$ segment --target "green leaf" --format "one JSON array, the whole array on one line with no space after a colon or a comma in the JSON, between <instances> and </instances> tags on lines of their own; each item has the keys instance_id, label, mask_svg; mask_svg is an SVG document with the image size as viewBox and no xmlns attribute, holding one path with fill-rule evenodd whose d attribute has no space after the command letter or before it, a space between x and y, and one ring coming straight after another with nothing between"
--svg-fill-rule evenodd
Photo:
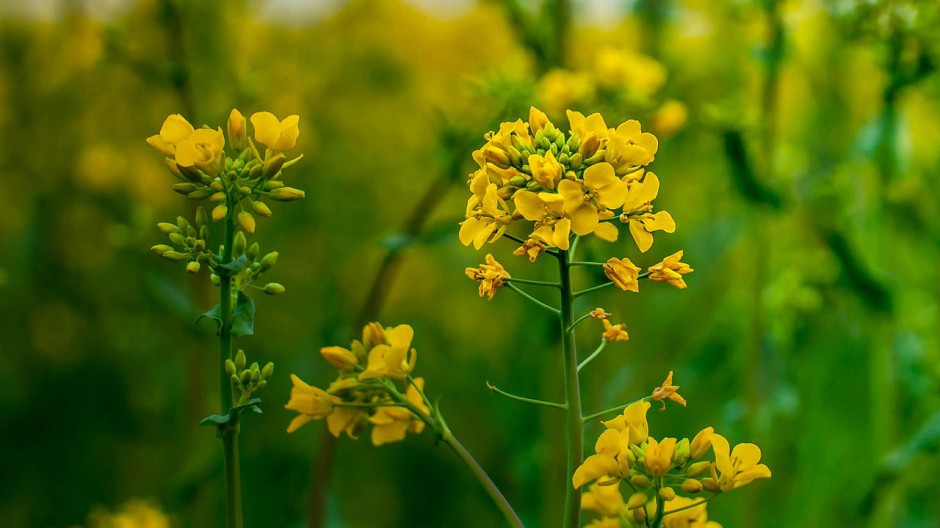
<instances>
[{"instance_id":1,"label":"green leaf","mask_svg":"<svg viewBox=\"0 0 940 528\"><path fill-rule=\"evenodd\" d=\"M195 319L194 323L198 323L201 319L206 318L215 321L217 326L216 330L218 335L221 328L222 322L220 310L220 305L216 305L204 313L200 315Z\"/></svg>"},{"instance_id":2,"label":"green leaf","mask_svg":"<svg viewBox=\"0 0 940 528\"><path fill-rule=\"evenodd\" d=\"M231 336L236 337L249 335L253 335L253 329L255 313L255 305L253 299L248 295L242 291L238 291L232 321Z\"/></svg>"},{"instance_id":3,"label":"green leaf","mask_svg":"<svg viewBox=\"0 0 940 528\"><path fill-rule=\"evenodd\" d=\"M248 262L247 255L243 255L225 264L219 265L218 268L220 270L225 270L229 272L229 276L235 275L240 271L245 268Z\"/></svg>"},{"instance_id":4,"label":"green leaf","mask_svg":"<svg viewBox=\"0 0 940 528\"><path fill-rule=\"evenodd\" d=\"M231 408L227 414L214 414L207 417L200 421L199 425L221 427L231 423L237 423L242 414L249 409L257 413L264 413L260 407L261 398L253 398L244 404Z\"/></svg>"}]
</instances>

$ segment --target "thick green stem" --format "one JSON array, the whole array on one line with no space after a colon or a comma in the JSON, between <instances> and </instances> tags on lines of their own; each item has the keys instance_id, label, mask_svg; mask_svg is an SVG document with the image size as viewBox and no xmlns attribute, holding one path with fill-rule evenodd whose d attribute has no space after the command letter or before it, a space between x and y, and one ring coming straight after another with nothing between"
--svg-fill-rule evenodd
<instances>
[{"instance_id":1,"label":"thick green stem","mask_svg":"<svg viewBox=\"0 0 940 528\"><path fill-rule=\"evenodd\" d=\"M225 472L226 515L228 528L242 528L242 512L240 478L240 467L238 451L238 440L239 426L237 422L225 426L220 430L223 443ZM226 274L220 276L220 314L222 321L220 332L220 388L221 414L227 414L232 407L233 397L233 389L230 377L225 370L225 361L232 358L232 298L231 293L232 277ZM231 263L235 235L234 208L230 203L229 212L225 219L225 237L222 258L222 265Z\"/></svg>"},{"instance_id":2,"label":"thick green stem","mask_svg":"<svg viewBox=\"0 0 940 528\"><path fill-rule=\"evenodd\" d=\"M449 430L446 430L442 436L442 440L450 446L473 473L484 488L490 497L503 514L509 524L514 527L523 528L524 526L520 519L510 504L486 472L469 452Z\"/></svg>"},{"instance_id":3,"label":"thick green stem","mask_svg":"<svg viewBox=\"0 0 940 528\"><path fill-rule=\"evenodd\" d=\"M560 251L558 257L561 287L561 309L562 353L564 364L566 403L567 407L567 470L565 483L566 491L564 524L565 528L576 528L580 527L581 499L581 491L573 486L571 480L575 471L582 461L583 453L583 428L581 399L579 381L573 309L573 295L571 279L571 267L568 251Z\"/></svg>"}]
</instances>

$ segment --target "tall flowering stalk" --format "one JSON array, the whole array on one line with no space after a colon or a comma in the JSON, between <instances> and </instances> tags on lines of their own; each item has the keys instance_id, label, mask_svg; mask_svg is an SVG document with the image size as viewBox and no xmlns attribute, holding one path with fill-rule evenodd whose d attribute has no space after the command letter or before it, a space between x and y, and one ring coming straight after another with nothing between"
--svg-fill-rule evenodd
<instances>
[{"instance_id":1,"label":"tall flowering stalk","mask_svg":"<svg viewBox=\"0 0 940 528\"><path fill-rule=\"evenodd\" d=\"M274 364L269 362L263 368L256 362L249 364L244 350L234 350L233 341L239 337L253 334L255 305L248 291L254 290L273 295L283 293L286 288L277 282L260 283L261 276L274 267L279 253L275 251L262 255L258 242L248 245L248 239L256 230L256 216L269 217L273 214L265 200L290 201L303 198L305 193L282 183L283 170L297 162L302 156L288 160L285 153L293 149L299 135L298 116L290 116L281 121L268 112L253 113L254 141L248 137L248 122L237 109L233 109L227 123L228 145L222 129L195 128L179 113L167 117L159 133L147 139L148 143L164 154L167 167L179 181L171 188L189 199L212 204L210 213L201 204L197 209L194 225L181 216L176 223L162 222L157 226L169 238L169 243L152 246L153 253L175 262L185 262L187 271L195 275L207 266L213 284L219 287L219 304L200 316L215 321L218 332L221 412L207 417L200 424L215 426L223 444L227 527L241 528L242 522L238 438L242 414L246 411L261 412L260 399L255 396L273 374ZM212 222L222 224L221 242L214 238ZM257 145L264 147L263 156Z\"/></svg>"}]
</instances>

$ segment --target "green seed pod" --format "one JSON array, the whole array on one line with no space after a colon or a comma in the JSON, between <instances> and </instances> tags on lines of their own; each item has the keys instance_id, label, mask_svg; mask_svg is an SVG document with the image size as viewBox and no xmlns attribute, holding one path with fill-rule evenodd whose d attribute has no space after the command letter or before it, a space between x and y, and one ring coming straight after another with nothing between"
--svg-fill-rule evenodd
<instances>
[{"instance_id":1,"label":"green seed pod","mask_svg":"<svg viewBox=\"0 0 940 528\"><path fill-rule=\"evenodd\" d=\"M239 349L236 354L235 363L236 367L240 370L244 368L247 362L246 354L243 349Z\"/></svg>"},{"instance_id":2,"label":"green seed pod","mask_svg":"<svg viewBox=\"0 0 940 528\"><path fill-rule=\"evenodd\" d=\"M264 271L268 270L276 264L279 255L280 254L276 251L269 253L265 255L261 262L261 270Z\"/></svg>"},{"instance_id":3,"label":"green seed pod","mask_svg":"<svg viewBox=\"0 0 940 528\"><path fill-rule=\"evenodd\" d=\"M284 286L278 283L273 282L265 285L264 288L264 293L271 295L276 295L284 293L287 290Z\"/></svg>"}]
</instances>

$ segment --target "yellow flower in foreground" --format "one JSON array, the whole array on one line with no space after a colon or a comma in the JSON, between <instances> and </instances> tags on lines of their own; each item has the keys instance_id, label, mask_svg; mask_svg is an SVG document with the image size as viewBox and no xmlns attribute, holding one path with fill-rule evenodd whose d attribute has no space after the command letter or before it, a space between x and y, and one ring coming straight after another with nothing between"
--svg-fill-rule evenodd
<instances>
[{"instance_id":1,"label":"yellow flower in foreground","mask_svg":"<svg viewBox=\"0 0 940 528\"><path fill-rule=\"evenodd\" d=\"M519 213L527 220L534 221L536 225L531 237L535 238L560 249L565 250L569 249L571 228L572 224L571 220L564 216L564 200L561 195L543 192L538 194L525 190L520 190L514 194L513 201Z\"/></svg>"},{"instance_id":2,"label":"yellow flower in foreground","mask_svg":"<svg viewBox=\"0 0 940 528\"><path fill-rule=\"evenodd\" d=\"M608 141L606 147L606 159L615 169L617 176L623 176L626 181L636 179L635 175L640 168L652 162L658 149L658 140L654 135L648 132L642 132L640 121L628 120L617 127L613 132L608 134Z\"/></svg>"},{"instance_id":3,"label":"yellow flower in foreground","mask_svg":"<svg viewBox=\"0 0 940 528\"><path fill-rule=\"evenodd\" d=\"M179 114L174 114L167 117L162 126L159 134L147 138L146 142L167 156L175 156L176 145L190 136L194 131L193 126L184 118Z\"/></svg>"},{"instance_id":4,"label":"yellow flower in foreground","mask_svg":"<svg viewBox=\"0 0 940 528\"><path fill-rule=\"evenodd\" d=\"M602 422L608 429L614 429L620 431L629 429L629 437L631 444L638 444L647 440L649 433L649 428L647 418L647 412L651 406L649 402L642 400L632 404L625 408L622 415L618 416L611 420Z\"/></svg>"},{"instance_id":5,"label":"yellow flower in foreground","mask_svg":"<svg viewBox=\"0 0 940 528\"><path fill-rule=\"evenodd\" d=\"M513 252L513 256L520 256L527 255L531 263L534 262L540 254L546 251L547 247L542 241L531 238L528 238L523 244Z\"/></svg>"},{"instance_id":6,"label":"yellow flower in foreground","mask_svg":"<svg viewBox=\"0 0 940 528\"><path fill-rule=\"evenodd\" d=\"M621 259L611 258L605 263L603 267L606 277L615 283L615 285L624 291L628 291L638 292L638 278L640 268L634 265L630 259L626 258Z\"/></svg>"},{"instance_id":7,"label":"yellow flower in foreground","mask_svg":"<svg viewBox=\"0 0 940 528\"><path fill-rule=\"evenodd\" d=\"M664 510L667 514L663 518L663 528L721 528L721 525L713 521L708 521L706 505L701 499L695 499L678 496L673 499L666 502ZM675 511L675 513L667 513L671 511ZM698 506L691 506L698 503Z\"/></svg>"},{"instance_id":8,"label":"yellow flower in foreground","mask_svg":"<svg viewBox=\"0 0 940 528\"><path fill-rule=\"evenodd\" d=\"M629 334L623 329L625 325L622 323L613 326L607 318L602 320L604 327L604 332L602 333L602 337L607 340L612 342L619 341L625 341L629 339Z\"/></svg>"},{"instance_id":9,"label":"yellow flower in foreground","mask_svg":"<svg viewBox=\"0 0 940 528\"><path fill-rule=\"evenodd\" d=\"M659 263L649 268L649 279L652 281L665 282L677 288L682 289L687 287L682 275L695 271L687 264L680 262L684 252L681 250L676 253L666 258Z\"/></svg>"},{"instance_id":10,"label":"yellow flower in foreground","mask_svg":"<svg viewBox=\"0 0 940 528\"><path fill-rule=\"evenodd\" d=\"M197 168L211 176L217 175L222 170L223 164L223 151L225 140L221 128L214 130L206 128L196 130L184 140L178 143L175 150L175 162L182 168Z\"/></svg>"},{"instance_id":11,"label":"yellow flower in foreground","mask_svg":"<svg viewBox=\"0 0 940 528\"><path fill-rule=\"evenodd\" d=\"M627 509L618 485L603 485L595 484L590 487L589 491L584 492L581 499L581 505L583 509L594 511L603 516L619 516L625 514Z\"/></svg>"},{"instance_id":12,"label":"yellow flower in foreground","mask_svg":"<svg viewBox=\"0 0 940 528\"><path fill-rule=\"evenodd\" d=\"M414 415L410 409L397 406L376 407L376 413L368 419L373 425L371 436L372 443L376 446L403 440L409 431L416 434L423 431L425 423ZM421 395L424 385L424 378L415 378L413 384L410 384L406 392L406 396L409 402L419 409L423 414L427 414L431 411L425 404Z\"/></svg>"},{"instance_id":13,"label":"yellow flower in foreground","mask_svg":"<svg viewBox=\"0 0 940 528\"><path fill-rule=\"evenodd\" d=\"M654 389L651 396L654 401L662 401L663 405L662 409L665 410L665 404L664 400L667 398L683 406L686 406L686 400L677 392L680 387L672 385L673 373L671 370L662 385Z\"/></svg>"},{"instance_id":14,"label":"yellow flower in foreground","mask_svg":"<svg viewBox=\"0 0 940 528\"><path fill-rule=\"evenodd\" d=\"M750 443L739 444L729 453L730 447L728 441L722 435L714 434L710 437L715 456L715 462L712 472L715 477L715 468L721 475L715 479L720 490L726 492L746 485L757 479L771 477L771 472L766 465L760 464L761 452L757 445Z\"/></svg>"},{"instance_id":15,"label":"yellow flower in foreground","mask_svg":"<svg viewBox=\"0 0 940 528\"><path fill-rule=\"evenodd\" d=\"M572 477L572 484L575 488L579 488L588 483L603 477L607 477L616 481L629 475L628 461L632 454L629 449L629 430L607 429L600 435L595 445L595 454L587 457L574 473ZM605 480L602 484L614 484Z\"/></svg>"},{"instance_id":16,"label":"yellow flower in foreground","mask_svg":"<svg viewBox=\"0 0 940 528\"><path fill-rule=\"evenodd\" d=\"M119 509L112 513L102 510L93 511L89 519L91 528L170 528L172 524L170 518L156 505L147 500L137 499L131 499L121 505Z\"/></svg>"},{"instance_id":17,"label":"yellow flower in foreground","mask_svg":"<svg viewBox=\"0 0 940 528\"><path fill-rule=\"evenodd\" d=\"M703 457L712 444L711 441L714 431L714 427L706 427L698 433L696 435L693 439L690 446L690 456L692 460L697 460Z\"/></svg>"},{"instance_id":18,"label":"yellow flower in foreground","mask_svg":"<svg viewBox=\"0 0 940 528\"><path fill-rule=\"evenodd\" d=\"M333 403L338 400L332 395L321 389L308 385L295 375L291 374L291 379L293 383L289 402L284 407L301 414L294 418L288 426L287 432L291 433L310 421L325 418L333 412Z\"/></svg>"},{"instance_id":19,"label":"yellow flower in foreground","mask_svg":"<svg viewBox=\"0 0 940 528\"><path fill-rule=\"evenodd\" d=\"M621 221L629 224L630 231L638 247L642 252L646 252L651 246L653 242L653 231L662 230L672 234L675 230L675 221L667 211L660 211L652 213L652 202L658 194L660 183L658 178L654 173L650 172L645 175L642 181L634 181L629 184L627 196L623 206L623 212L620 217Z\"/></svg>"},{"instance_id":20,"label":"yellow flower in foreground","mask_svg":"<svg viewBox=\"0 0 940 528\"><path fill-rule=\"evenodd\" d=\"M470 180L470 187L473 193L468 201L466 215L466 219L460 224L459 239L466 246L473 244L476 249L480 249L486 242L493 242L502 236L511 220L507 204L498 194L498 188L496 184L490 183L485 171L480 171Z\"/></svg>"},{"instance_id":21,"label":"yellow flower in foreground","mask_svg":"<svg viewBox=\"0 0 940 528\"><path fill-rule=\"evenodd\" d=\"M651 477L664 477L672 466L672 460L675 453L677 441L675 438L666 438L659 442L650 436L645 454L644 463Z\"/></svg>"},{"instance_id":22,"label":"yellow flower in foreground","mask_svg":"<svg viewBox=\"0 0 940 528\"><path fill-rule=\"evenodd\" d=\"M329 346L327 347L322 347L320 351L322 356L329 362L336 367L342 370L353 370L358 364L358 360L357 355L345 348L337 346Z\"/></svg>"},{"instance_id":23,"label":"yellow flower in foreground","mask_svg":"<svg viewBox=\"0 0 940 528\"><path fill-rule=\"evenodd\" d=\"M582 236L592 233L607 241L615 241L619 235L615 226L607 222L599 224L599 212L622 207L628 191L627 185L616 176L613 166L608 163L597 163L587 168L584 172L583 183L567 179L561 181L558 185L558 194L564 198L564 214L571 219L571 229L575 234Z\"/></svg>"},{"instance_id":24,"label":"yellow flower in foreground","mask_svg":"<svg viewBox=\"0 0 940 528\"><path fill-rule=\"evenodd\" d=\"M610 517L606 517L599 519L595 520L585 526L585 528L621 528L621 523L618 518Z\"/></svg>"},{"instance_id":25,"label":"yellow flower in foreground","mask_svg":"<svg viewBox=\"0 0 940 528\"><path fill-rule=\"evenodd\" d=\"M552 152L549 151L543 156L535 154L529 156L528 161L532 174L533 179L543 187L550 190L554 190L557 183L561 180L563 173L563 168L558 162Z\"/></svg>"},{"instance_id":26,"label":"yellow flower in foreground","mask_svg":"<svg viewBox=\"0 0 940 528\"><path fill-rule=\"evenodd\" d=\"M363 380L380 377L402 380L413 370L416 362L416 350L410 347L414 334L412 327L406 324L384 330L387 343L376 344L369 352L366 370L359 375L359 379Z\"/></svg>"},{"instance_id":27,"label":"yellow flower in foreground","mask_svg":"<svg viewBox=\"0 0 940 528\"><path fill-rule=\"evenodd\" d=\"M299 115L290 115L281 121L273 114L269 112L259 112L253 114L250 119L255 130L254 134L255 140L272 150L281 152L291 150L295 146L299 133Z\"/></svg>"},{"instance_id":28,"label":"yellow flower in foreground","mask_svg":"<svg viewBox=\"0 0 940 528\"><path fill-rule=\"evenodd\" d=\"M479 281L480 283L478 292L481 298L486 297L491 301L495 295L496 290L505 285L504 279L512 278L505 269L491 254L486 254L486 264L482 264L477 268L466 268L464 273L472 280Z\"/></svg>"}]
</instances>

